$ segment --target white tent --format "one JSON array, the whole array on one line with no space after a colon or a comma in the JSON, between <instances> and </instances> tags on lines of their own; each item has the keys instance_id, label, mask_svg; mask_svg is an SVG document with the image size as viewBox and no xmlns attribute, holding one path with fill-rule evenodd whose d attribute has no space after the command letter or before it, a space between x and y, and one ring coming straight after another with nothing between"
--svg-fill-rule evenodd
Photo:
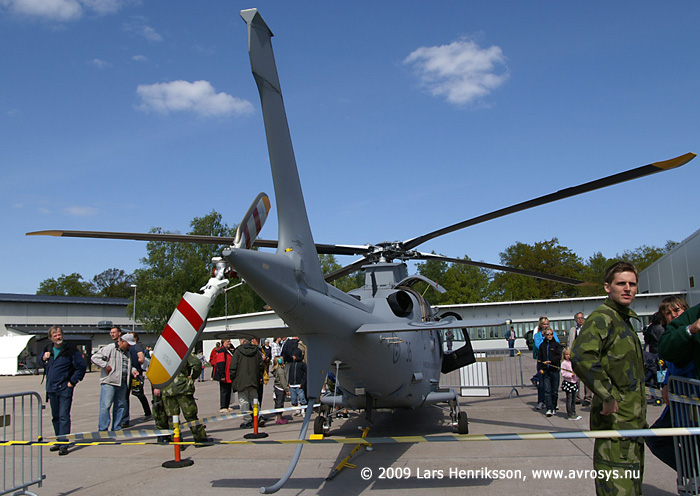
<instances>
[{"instance_id":1,"label":"white tent","mask_svg":"<svg viewBox=\"0 0 700 496\"><path fill-rule=\"evenodd\" d=\"M28 343L34 336L28 335L13 335L9 336L0 336L0 375L18 375L18 358L21 352L24 350Z\"/></svg>"}]
</instances>

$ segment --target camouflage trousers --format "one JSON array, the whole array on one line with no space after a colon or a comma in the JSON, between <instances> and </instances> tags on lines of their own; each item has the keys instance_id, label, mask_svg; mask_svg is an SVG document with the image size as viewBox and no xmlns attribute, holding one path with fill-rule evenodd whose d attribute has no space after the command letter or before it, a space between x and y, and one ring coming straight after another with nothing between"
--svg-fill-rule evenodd
<instances>
[{"instance_id":1,"label":"camouflage trousers","mask_svg":"<svg viewBox=\"0 0 700 496\"><path fill-rule=\"evenodd\" d=\"M596 439L594 449L594 469L598 472L595 480L597 496L620 495L641 495L644 466L645 444L635 439L621 438L619 439Z\"/></svg>"},{"instance_id":2,"label":"camouflage trousers","mask_svg":"<svg viewBox=\"0 0 700 496\"><path fill-rule=\"evenodd\" d=\"M173 396L164 396L165 411L168 417L169 427L173 429L172 416L179 415L180 409L186 421L194 421L198 420L198 410L195 399L192 394L182 394ZM198 425L190 428L195 442L206 441L206 434L204 425ZM179 421L182 423L182 419Z\"/></svg>"},{"instance_id":3,"label":"camouflage trousers","mask_svg":"<svg viewBox=\"0 0 700 496\"><path fill-rule=\"evenodd\" d=\"M155 423L156 429L168 429L169 425L168 416L165 410L165 407L162 395L156 396L153 392L153 387L152 390L152 412Z\"/></svg>"}]
</instances>

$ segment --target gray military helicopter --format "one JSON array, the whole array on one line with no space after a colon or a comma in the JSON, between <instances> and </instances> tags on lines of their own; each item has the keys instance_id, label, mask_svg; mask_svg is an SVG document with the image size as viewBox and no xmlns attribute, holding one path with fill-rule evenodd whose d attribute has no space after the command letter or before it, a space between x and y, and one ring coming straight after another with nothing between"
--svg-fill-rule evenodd
<instances>
[{"instance_id":1,"label":"gray military helicopter","mask_svg":"<svg viewBox=\"0 0 700 496\"><path fill-rule=\"evenodd\" d=\"M205 243L228 246L217 261L214 275L199 294L187 293L154 348L155 363L149 367L149 377L155 386L167 384L205 329L207 312L214 298L226 289L228 271L235 270L289 327L266 330L264 335L299 335L308 347L308 384L309 406L319 401L323 406L313 425L315 433L326 433L331 425L330 405L365 410L368 419L375 409L415 408L436 403L448 403L452 424L461 435L468 432L467 414L460 410L456 391L439 388L440 375L476 361L467 333L464 347L449 354L443 353L441 332L450 329L505 324L501 321L460 321L451 317L441 318L413 285L422 280L439 292L444 288L420 275L408 275L406 260L438 260L509 272L568 284L583 285L584 281L514 268L420 252L415 248L431 239L499 217L684 165L696 156L689 153L667 161L646 165L513 205L406 240L362 245L315 244L308 220L271 43L272 33L256 9L240 12L247 25L251 67L260 95L272 173L278 219L278 241L256 239L270 208L266 195L260 194L240 224L235 238L158 234L81 231L43 231L31 233L55 236ZM324 276L318 254L353 255L361 257L355 262ZM360 269L365 273L365 286L345 293L328 283ZM329 371L339 374L335 395L321 397L321 389ZM262 491L275 492L291 475L301 450L300 444L287 472L277 484ZM299 436L304 439L313 412L308 406ZM250 247L276 248L275 252L254 250Z\"/></svg>"}]
</instances>

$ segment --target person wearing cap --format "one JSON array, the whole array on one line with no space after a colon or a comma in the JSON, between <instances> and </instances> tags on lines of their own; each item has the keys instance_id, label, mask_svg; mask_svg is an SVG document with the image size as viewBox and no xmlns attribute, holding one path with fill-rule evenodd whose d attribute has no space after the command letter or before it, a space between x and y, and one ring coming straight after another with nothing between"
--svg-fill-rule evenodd
<instances>
[{"instance_id":1,"label":"person wearing cap","mask_svg":"<svg viewBox=\"0 0 700 496\"><path fill-rule=\"evenodd\" d=\"M135 396L140 402L144 413L144 417L148 418L152 416L152 412L148 400L145 395L144 388L144 369L141 364L146 365L146 359L143 346L139 342L139 335L134 333L127 334L132 337L135 344L130 346L129 352L132 366L136 369L138 373L133 380L128 381L128 388L126 396L126 407L122 423L122 427L128 427L130 423L130 399L131 395Z\"/></svg>"},{"instance_id":2,"label":"person wearing cap","mask_svg":"<svg viewBox=\"0 0 700 496\"><path fill-rule=\"evenodd\" d=\"M136 344L132 334L125 334L115 342L101 348L92 354L91 361L101 369L100 385L101 384L98 430L107 431L112 422L112 431L121 430L126 406L126 396L131 375L137 377L138 371L132 366L129 350L131 346ZM113 404L115 405L114 413L110 420L110 410Z\"/></svg>"}]
</instances>

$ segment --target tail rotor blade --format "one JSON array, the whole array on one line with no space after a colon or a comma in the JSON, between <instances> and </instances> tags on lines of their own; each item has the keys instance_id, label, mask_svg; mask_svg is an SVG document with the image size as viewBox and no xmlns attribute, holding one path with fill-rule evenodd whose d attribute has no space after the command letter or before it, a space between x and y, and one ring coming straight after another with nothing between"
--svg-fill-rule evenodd
<instances>
[{"instance_id":1,"label":"tail rotor blade","mask_svg":"<svg viewBox=\"0 0 700 496\"><path fill-rule=\"evenodd\" d=\"M260 193L253 202L251 206L244 216L237 229L234 241L234 247L250 249L253 245L264 224L271 209L271 204L268 196L264 193Z\"/></svg>"},{"instance_id":2,"label":"tail rotor blade","mask_svg":"<svg viewBox=\"0 0 700 496\"><path fill-rule=\"evenodd\" d=\"M206 320L210 309L217 296L225 290L228 280L214 277L209 282L203 289L203 294L186 292L183 296L157 341L153 351L150 364L147 371L147 376L155 388L162 388L170 384L185 362L189 354L194 347L206 325Z\"/></svg>"}]
</instances>

